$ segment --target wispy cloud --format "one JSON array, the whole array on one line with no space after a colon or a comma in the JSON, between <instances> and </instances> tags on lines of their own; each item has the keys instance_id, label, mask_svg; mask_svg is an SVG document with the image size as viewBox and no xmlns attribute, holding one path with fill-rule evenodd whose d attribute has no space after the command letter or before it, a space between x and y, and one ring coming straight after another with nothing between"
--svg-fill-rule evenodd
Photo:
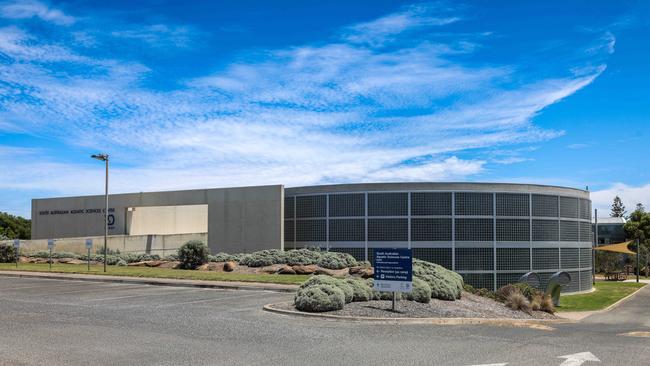
<instances>
[{"instance_id":1,"label":"wispy cloud","mask_svg":"<svg viewBox=\"0 0 650 366\"><path fill-rule=\"evenodd\" d=\"M593 207L599 209L599 216L608 216L610 212L612 203L615 196L619 196L629 212L633 211L637 203L642 203L646 208L650 207L650 184L635 186L629 185L622 183L616 183L605 189L592 192L591 197L593 203Z\"/></svg>"},{"instance_id":2,"label":"wispy cloud","mask_svg":"<svg viewBox=\"0 0 650 366\"><path fill-rule=\"evenodd\" d=\"M115 37L120 38L140 41L156 47L162 47L171 45L179 47L188 47L192 42L192 37L196 36L196 32L187 26L171 26L164 24L153 24L151 25L143 25L112 31L110 34Z\"/></svg>"},{"instance_id":3,"label":"wispy cloud","mask_svg":"<svg viewBox=\"0 0 650 366\"><path fill-rule=\"evenodd\" d=\"M26 19L37 18L44 21L53 23L54 24L67 26L75 23L75 17L66 14L61 10L52 7L42 2L34 0L13 0L0 3L0 17L10 19Z\"/></svg>"}]
</instances>

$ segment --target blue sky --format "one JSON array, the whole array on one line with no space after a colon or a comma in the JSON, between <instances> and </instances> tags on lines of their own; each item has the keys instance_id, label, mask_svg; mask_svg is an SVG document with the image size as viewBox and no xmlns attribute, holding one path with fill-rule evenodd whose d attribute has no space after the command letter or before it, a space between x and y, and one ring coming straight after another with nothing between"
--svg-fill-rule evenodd
<instances>
[{"instance_id":1,"label":"blue sky","mask_svg":"<svg viewBox=\"0 0 650 366\"><path fill-rule=\"evenodd\" d=\"M103 150L112 155L111 192L146 191L280 183L288 186L348 182L389 181L508 181L590 187L596 208L606 209L615 193L631 208L637 202L650 203L647 142L650 137L650 3L643 1L524 1L420 2L382 1L261 1L201 2L183 1L43 2L35 1L0 1L0 210L30 217L30 198L103 193L103 166L88 155Z\"/></svg>"}]
</instances>

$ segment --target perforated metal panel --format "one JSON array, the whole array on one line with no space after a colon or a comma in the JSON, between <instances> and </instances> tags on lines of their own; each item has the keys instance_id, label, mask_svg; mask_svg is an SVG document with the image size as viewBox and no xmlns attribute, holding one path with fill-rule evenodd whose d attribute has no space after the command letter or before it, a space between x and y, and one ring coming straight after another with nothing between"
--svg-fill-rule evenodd
<instances>
[{"instance_id":1,"label":"perforated metal panel","mask_svg":"<svg viewBox=\"0 0 650 366\"><path fill-rule=\"evenodd\" d=\"M592 243L593 239L592 224L588 222L580 222L579 224L580 236L580 241L583 242L588 242Z\"/></svg>"},{"instance_id":2,"label":"perforated metal panel","mask_svg":"<svg viewBox=\"0 0 650 366\"><path fill-rule=\"evenodd\" d=\"M368 219L368 241L408 241L408 219Z\"/></svg>"},{"instance_id":3,"label":"perforated metal panel","mask_svg":"<svg viewBox=\"0 0 650 366\"><path fill-rule=\"evenodd\" d=\"M365 241L365 219L329 219L329 240L334 242L339 241L358 241L362 242Z\"/></svg>"},{"instance_id":4,"label":"perforated metal panel","mask_svg":"<svg viewBox=\"0 0 650 366\"><path fill-rule=\"evenodd\" d=\"M568 221L562 220L560 223L560 241L578 241L578 222L574 221Z\"/></svg>"},{"instance_id":5,"label":"perforated metal panel","mask_svg":"<svg viewBox=\"0 0 650 366\"><path fill-rule=\"evenodd\" d=\"M455 267L457 271L468 270L476 271L485 270L494 270L494 263L493 248L455 248L455 255L456 265Z\"/></svg>"},{"instance_id":6,"label":"perforated metal panel","mask_svg":"<svg viewBox=\"0 0 650 366\"><path fill-rule=\"evenodd\" d=\"M329 217L342 217L365 216L365 194L333 194L329 196Z\"/></svg>"},{"instance_id":7,"label":"perforated metal panel","mask_svg":"<svg viewBox=\"0 0 650 366\"><path fill-rule=\"evenodd\" d=\"M285 219L294 218L294 197L285 197L284 202L284 217Z\"/></svg>"},{"instance_id":8,"label":"perforated metal panel","mask_svg":"<svg viewBox=\"0 0 650 366\"><path fill-rule=\"evenodd\" d=\"M284 223L284 238L285 242L293 242L294 240L294 221L292 220L285 220Z\"/></svg>"},{"instance_id":9,"label":"perforated metal panel","mask_svg":"<svg viewBox=\"0 0 650 366\"><path fill-rule=\"evenodd\" d=\"M479 193L459 192L455 194L455 215L493 215L493 195L489 193Z\"/></svg>"},{"instance_id":10,"label":"perforated metal panel","mask_svg":"<svg viewBox=\"0 0 650 366\"><path fill-rule=\"evenodd\" d=\"M326 220L322 219L316 219L312 220L296 220L296 241L326 241Z\"/></svg>"},{"instance_id":11,"label":"perforated metal panel","mask_svg":"<svg viewBox=\"0 0 650 366\"><path fill-rule=\"evenodd\" d=\"M589 269L589 271L581 271L579 272L580 280L580 286L579 290L582 291L586 291L591 289L593 284L593 280L592 273Z\"/></svg>"},{"instance_id":12,"label":"perforated metal panel","mask_svg":"<svg viewBox=\"0 0 650 366\"><path fill-rule=\"evenodd\" d=\"M521 270L530 271L530 249L526 248L497 248L497 270Z\"/></svg>"},{"instance_id":13,"label":"perforated metal panel","mask_svg":"<svg viewBox=\"0 0 650 366\"><path fill-rule=\"evenodd\" d=\"M408 216L408 193L368 193L368 216Z\"/></svg>"},{"instance_id":14,"label":"perforated metal panel","mask_svg":"<svg viewBox=\"0 0 650 366\"><path fill-rule=\"evenodd\" d=\"M458 219L456 219L455 227L456 241L493 241L493 219Z\"/></svg>"},{"instance_id":15,"label":"perforated metal panel","mask_svg":"<svg viewBox=\"0 0 650 366\"><path fill-rule=\"evenodd\" d=\"M326 217L326 195L315 195L311 196L296 196L296 218Z\"/></svg>"},{"instance_id":16,"label":"perforated metal panel","mask_svg":"<svg viewBox=\"0 0 650 366\"><path fill-rule=\"evenodd\" d=\"M333 247L328 250L331 252L335 252L346 253L351 255L358 261L363 261L365 257L365 248L339 248Z\"/></svg>"},{"instance_id":17,"label":"perforated metal panel","mask_svg":"<svg viewBox=\"0 0 650 366\"><path fill-rule=\"evenodd\" d=\"M447 192L413 192L411 195L411 211L413 216L432 216L436 215L440 216L447 215L451 215L452 211L451 202L451 193Z\"/></svg>"},{"instance_id":18,"label":"perforated metal panel","mask_svg":"<svg viewBox=\"0 0 650 366\"><path fill-rule=\"evenodd\" d=\"M563 292L575 292L580 290L579 282L580 280L578 271L567 271L571 277L571 281L564 289L563 287Z\"/></svg>"},{"instance_id":19,"label":"perforated metal panel","mask_svg":"<svg viewBox=\"0 0 650 366\"><path fill-rule=\"evenodd\" d=\"M560 216L564 218L578 218L578 199L570 197L560 197Z\"/></svg>"},{"instance_id":20,"label":"perforated metal panel","mask_svg":"<svg viewBox=\"0 0 650 366\"><path fill-rule=\"evenodd\" d=\"M579 248L560 248L561 260L561 269L570 269L579 268Z\"/></svg>"},{"instance_id":21,"label":"perforated metal panel","mask_svg":"<svg viewBox=\"0 0 650 366\"><path fill-rule=\"evenodd\" d=\"M533 216L542 217L558 217L558 196L542 195L532 195L532 210Z\"/></svg>"},{"instance_id":22,"label":"perforated metal panel","mask_svg":"<svg viewBox=\"0 0 650 366\"><path fill-rule=\"evenodd\" d=\"M580 248L580 268L588 268L592 266L592 249L590 248Z\"/></svg>"},{"instance_id":23,"label":"perforated metal panel","mask_svg":"<svg viewBox=\"0 0 650 366\"><path fill-rule=\"evenodd\" d=\"M374 253L374 248L369 248L367 249L368 255L368 261L370 261L372 266L374 267L375 266Z\"/></svg>"},{"instance_id":24,"label":"perforated metal panel","mask_svg":"<svg viewBox=\"0 0 650 366\"><path fill-rule=\"evenodd\" d=\"M497 241L530 241L530 221L527 219L497 219L497 229L496 233L497 237Z\"/></svg>"},{"instance_id":25,"label":"perforated metal panel","mask_svg":"<svg viewBox=\"0 0 650 366\"><path fill-rule=\"evenodd\" d=\"M559 268L559 248L533 248L533 270L551 269L556 270Z\"/></svg>"},{"instance_id":26,"label":"perforated metal panel","mask_svg":"<svg viewBox=\"0 0 650 366\"><path fill-rule=\"evenodd\" d=\"M493 291L494 289L494 275L491 273L460 273L465 283L469 284L475 288L479 289L480 288L484 288Z\"/></svg>"},{"instance_id":27,"label":"perforated metal panel","mask_svg":"<svg viewBox=\"0 0 650 366\"><path fill-rule=\"evenodd\" d=\"M452 241L452 223L451 219L437 218L411 218L411 241Z\"/></svg>"},{"instance_id":28,"label":"perforated metal panel","mask_svg":"<svg viewBox=\"0 0 650 366\"><path fill-rule=\"evenodd\" d=\"M559 224L557 220L532 220L532 227L533 241L558 241L559 237Z\"/></svg>"},{"instance_id":29,"label":"perforated metal panel","mask_svg":"<svg viewBox=\"0 0 650 366\"><path fill-rule=\"evenodd\" d=\"M497 276L497 288L499 288L508 284L514 284L518 282L519 278L528 272L522 272L520 273L498 273Z\"/></svg>"},{"instance_id":30,"label":"perforated metal panel","mask_svg":"<svg viewBox=\"0 0 650 366\"><path fill-rule=\"evenodd\" d=\"M452 268L452 248L412 248L412 254L414 258L426 261L440 265L448 269Z\"/></svg>"},{"instance_id":31,"label":"perforated metal panel","mask_svg":"<svg viewBox=\"0 0 650 366\"><path fill-rule=\"evenodd\" d=\"M591 201L584 199L580 199L580 218L590 220L591 218Z\"/></svg>"},{"instance_id":32,"label":"perforated metal panel","mask_svg":"<svg viewBox=\"0 0 650 366\"><path fill-rule=\"evenodd\" d=\"M500 193L496 195L496 204L497 216L530 216L530 200L528 194L510 194Z\"/></svg>"}]
</instances>

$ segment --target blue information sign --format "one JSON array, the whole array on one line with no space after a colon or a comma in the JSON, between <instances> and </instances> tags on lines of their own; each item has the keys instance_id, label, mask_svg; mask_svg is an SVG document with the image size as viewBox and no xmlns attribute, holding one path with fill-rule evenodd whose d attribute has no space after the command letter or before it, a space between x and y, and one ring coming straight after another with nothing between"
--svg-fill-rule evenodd
<instances>
[{"instance_id":1,"label":"blue information sign","mask_svg":"<svg viewBox=\"0 0 650 366\"><path fill-rule=\"evenodd\" d=\"M412 254L411 249L374 249L374 259L375 263L374 270L374 289L387 292L411 292L412 288Z\"/></svg>"}]
</instances>

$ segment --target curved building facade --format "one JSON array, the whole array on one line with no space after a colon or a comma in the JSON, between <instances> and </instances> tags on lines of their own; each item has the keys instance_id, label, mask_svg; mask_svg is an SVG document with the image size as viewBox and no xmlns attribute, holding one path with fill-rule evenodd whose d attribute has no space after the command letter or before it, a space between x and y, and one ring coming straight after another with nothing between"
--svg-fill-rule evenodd
<instances>
[{"instance_id":1,"label":"curved building facade","mask_svg":"<svg viewBox=\"0 0 650 366\"><path fill-rule=\"evenodd\" d=\"M414 257L439 264L460 273L468 283L476 287L492 289L514 282L523 274L532 271L540 274L543 289L550 276L559 270L567 271L573 279L565 292L588 291L592 286L592 253L591 203L588 191L561 187L521 184L466 183L370 183L286 188L284 197L284 249L317 246L327 250L349 253L359 260L372 260L374 248L395 247L412 248Z\"/></svg>"}]
</instances>

